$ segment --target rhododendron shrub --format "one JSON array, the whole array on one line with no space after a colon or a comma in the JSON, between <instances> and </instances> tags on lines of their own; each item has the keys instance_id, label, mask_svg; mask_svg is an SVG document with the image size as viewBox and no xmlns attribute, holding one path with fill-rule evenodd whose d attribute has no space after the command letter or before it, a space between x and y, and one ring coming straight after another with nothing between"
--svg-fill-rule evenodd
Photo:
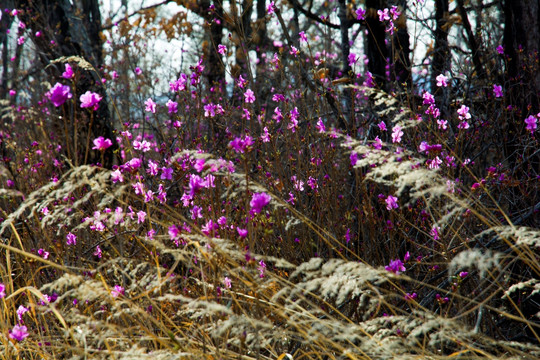
<instances>
[{"instance_id":1,"label":"rhododendron shrub","mask_svg":"<svg viewBox=\"0 0 540 360\"><path fill-rule=\"evenodd\" d=\"M411 57L413 76L399 80L396 59L409 16L425 4L419 0L406 9L395 6L369 10L365 4L320 3L321 14L271 1L259 7L248 37L240 25L224 37L231 24L245 24L253 12L223 7L217 1L205 7L187 6L169 22L156 4L104 26L106 64L93 70L91 80L80 75L86 64L81 57L51 59L49 81L38 81L40 73L24 78L36 86L6 88L0 127L0 252L0 350L7 358L112 357L125 358L190 356L197 358L324 358L343 353L352 358L459 357L484 358L540 356L536 293L538 289L538 117L537 103L517 106L515 77L507 78L508 50L482 34L482 52L460 51L454 46L446 68L437 69L435 47L420 60ZM200 47L182 51L182 66L169 68L166 58L152 53L159 32L168 37L189 29L197 10L203 20L200 34L190 33L193 39L205 38ZM390 51L384 63L373 64L373 41L366 37L367 52L337 40L346 19L358 38L378 29ZM45 36L53 50L61 46L50 42L51 29L29 32L18 9L2 10L14 23L9 32L20 50ZM95 124L105 110L110 111L110 134ZM460 20L448 23L448 32L468 25L460 11ZM87 80L89 91L77 92L79 82ZM532 56L527 66L539 68Z\"/></svg>"}]
</instances>

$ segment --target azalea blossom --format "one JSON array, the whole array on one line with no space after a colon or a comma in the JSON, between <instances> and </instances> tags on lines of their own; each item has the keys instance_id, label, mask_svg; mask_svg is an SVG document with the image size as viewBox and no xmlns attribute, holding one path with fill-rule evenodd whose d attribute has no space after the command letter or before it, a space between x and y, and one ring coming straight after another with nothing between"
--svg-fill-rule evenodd
<instances>
[{"instance_id":1,"label":"azalea blossom","mask_svg":"<svg viewBox=\"0 0 540 360\"><path fill-rule=\"evenodd\" d=\"M386 205L387 210L397 209L399 206L397 202L398 198L391 195L389 195L386 199L385 201L387 205L387 207Z\"/></svg>"},{"instance_id":2,"label":"azalea blossom","mask_svg":"<svg viewBox=\"0 0 540 360\"><path fill-rule=\"evenodd\" d=\"M537 127L537 118L533 115L531 115L524 120L527 125L526 128L528 130L533 134Z\"/></svg>"},{"instance_id":3,"label":"azalea blossom","mask_svg":"<svg viewBox=\"0 0 540 360\"><path fill-rule=\"evenodd\" d=\"M502 97L503 95L502 86L495 84L493 86L493 92L496 98Z\"/></svg>"},{"instance_id":4,"label":"azalea blossom","mask_svg":"<svg viewBox=\"0 0 540 360\"><path fill-rule=\"evenodd\" d=\"M60 83L56 83L45 95L51 101L55 107L59 107L68 99L72 98L73 95L71 94L69 86Z\"/></svg>"},{"instance_id":5,"label":"azalea blossom","mask_svg":"<svg viewBox=\"0 0 540 360\"><path fill-rule=\"evenodd\" d=\"M86 93L80 96L81 105L79 106L82 108L91 108L96 111L99 107L99 103L102 99L102 96L98 94L93 92L87 91Z\"/></svg>"},{"instance_id":6,"label":"azalea blossom","mask_svg":"<svg viewBox=\"0 0 540 360\"><path fill-rule=\"evenodd\" d=\"M92 149L94 150L98 150L103 151L112 146L112 142L110 139L106 139L102 136L99 137L93 140L94 147L93 145Z\"/></svg>"},{"instance_id":7,"label":"azalea blossom","mask_svg":"<svg viewBox=\"0 0 540 360\"><path fill-rule=\"evenodd\" d=\"M72 78L74 74L71 66L69 65L71 64L66 63L65 66L65 72L62 73L62 77L66 79L68 79Z\"/></svg>"},{"instance_id":8,"label":"azalea blossom","mask_svg":"<svg viewBox=\"0 0 540 360\"><path fill-rule=\"evenodd\" d=\"M400 143L402 138L403 134L402 128L399 126L397 125L393 127L392 132L392 142L395 143Z\"/></svg>"},{"instance_id":9,"label":"azalea blossom","mask_svg":"<svg viewBox=\"0 0 540 360\"><path fill-rule=\"evenodd\" d=\"M122 286L118 285L115 285L113 290L111 291L111 295L114 297L119 297L120 295L124 295L125 291L125 290Z\"/></svg>"},{"instance_id":10,"label":"azalea blossom","mask_svg":"<svg viewBox=\"0 0 540 360\"><path fill-rule=\"evenodd\" d=\"M12 330L9 331L9 337L17 341L21 341L25 339L25 338L29 336L29 334L26 326L22 325L15 325Z\"/></svg>"},{"instance_id":11,"label":"azalea blossom","mask_svg":"<svg viewBox=\"0 0 540 360\"><path fill-rule=\"evenodd\" d=\"M253 103L255 101L255 97L254 93L251 89L247 89L244 94L246 104L247 103Z\"/></svg>"},{"instance_id":12,"label":"azalea blossom","mask_svg":"<svg viewBox=\"0 0 540 360\"><path fill-rule=\"evenodd\" d=\"M401 273L405 271L406 271L406 269L403 263L400 259L395 259L390 262L389 265L385 266L385 270L399 275Z\"/></svg>"},{"instance_id":13,"label":"azalea blossom","mask_svg":"<svg viewBox=\"0 0 540 360\"><path fill-rule=\"evenodd\" d=\"M145 111L155 113L156 111L156 106L157 104L150 98L148 98L145 102L146 108L145 106Z\"/></svg>"},{"instance_id":14,"label":"azalea blossom","mask_svg":"<svg viewBox=\"0 0 540 360\"><path fill-rule=\"evenodd\" d=\"M225 45L219 44L217 48L218 53L222 55L226 55L227 51L227 47Z\"/></svg>"},{"instance_id":15,"label":"azalea blossom","mask_svg":"<svg viewBox=\"0 0 540 360\"><path fill-rule=\"evenodd\" d=\"M436 77L437 83L435 84L439 87L447 87L448 85L447 80L448 82L448 78L445 75L441 74Z\"/></svg>"},{"instance_id":16,"label":"azalea blossom","mask_svg":"<svg viewBox=\"0 0 540 360\"><path fill-rule=\"evenodd\" d=\"M254 193L250 202L250 205L254 214L256 214L261 212L263 207L264 207L269 204L271 200L271 196L263 192L259 193Z\"/></svg>"}]
</instances>

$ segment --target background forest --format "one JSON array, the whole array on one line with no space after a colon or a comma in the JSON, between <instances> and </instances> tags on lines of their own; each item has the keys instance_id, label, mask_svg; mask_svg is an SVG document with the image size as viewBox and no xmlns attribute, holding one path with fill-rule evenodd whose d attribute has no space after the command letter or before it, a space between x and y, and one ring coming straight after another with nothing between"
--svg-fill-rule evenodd
<instances>
[{"instance_id":1,"label":"background forest","mask_svg":"<svg viewBox=\"0 0 540 360\"><path fill-rule=\"evenodd\" d=\"M0 359L413 359L540 358L540 155L538 123L540 116L540 0L437 0L433 1L333 0L247 0L241 1L179 0L148 3L123 0L105 4L97 0L1 0L0 5L1 80L0 85Z\"/></svg>"}]
</instances>

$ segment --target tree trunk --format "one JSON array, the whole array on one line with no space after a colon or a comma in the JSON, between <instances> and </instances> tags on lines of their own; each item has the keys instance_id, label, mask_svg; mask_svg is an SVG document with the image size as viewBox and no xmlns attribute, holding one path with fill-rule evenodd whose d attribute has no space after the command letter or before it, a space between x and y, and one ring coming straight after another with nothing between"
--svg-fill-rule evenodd
<instances>
[{"instance_id":1,"label":"tree trunk","mask_svg":"<svg viewBox=\"0 0 540 360\"><path fill-rule=\"evenodd\" d=\"M102 50L102 42L99 35L101 27L101 19L98 0L86 0L74 1L72 6L69 0L17 0L15 6L22 11L21 18L35 34L38 30L43 34L39 37L34 37L34 42L42 62L53 82L60 81L60 74L64 71L63 64L48 66L54 60L64 56L79 56L85 59L94 67L95 71L82 69L74 91L77 97L87 91L98 92L103 98L100 103L99 109L87 117L94 117L86 123L78 125L77 137L81 142L74 146L80 150L74 156L75 163L93 163L101 161L101 155L86 148L88 138L92 139L101 136L114 140L113 127L111 120L106 93L101 83L98 72L103 63ZM114 158L113 152L110 148L105 154L102 165L106 167L112 167ZM66 139L67 143L73 139ZM112 149L116 147L115 141ZM90 156L86 156L87 150Z\"/></svg>"},{"instance_id":2,"label":"tree trunk","mask_svg":"<svg viewBox=\"0 0 540 360\"><path fill-rule=\"evenodd\" d=\"M385 0L366 0L366 6L367 10L366 19L366 23L368 31L367 40L368 69L377 83L381 88L385 88L386 82L386 68L388 56L388 50L385 41L385 25L378 19L377 10L386 8Z\"/></svg>"}]
</instances>

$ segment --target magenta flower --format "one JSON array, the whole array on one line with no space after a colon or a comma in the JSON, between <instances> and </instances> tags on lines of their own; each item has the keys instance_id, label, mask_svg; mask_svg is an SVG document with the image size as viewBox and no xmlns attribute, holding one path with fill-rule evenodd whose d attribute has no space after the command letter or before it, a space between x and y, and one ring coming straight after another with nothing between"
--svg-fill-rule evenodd
<instances>
[{"instance_id":1,"label":"magenta flower","mask_svg":"<svg viewBox=\"0 0 540 360\"><path fill-rule=\"evenodd\" d=\"M15 325L12 330L9 331L9 337L17 341L21 341L25 339L25 338L29 336L29 334L27 330L27 327L23 325L24 326L19 325Z\"/></svg>"},{"instance_id":2,"label":"magenta flower","mask_svg":"<svg viewBox=\"0 0 540 360\"><path fill-rule=\"evenodd\" d=\"M99 102L101 101L102 97L102 96L98 94L93 92L87 91L86 93L80 96L81 105L81 108L93 108L94 111L98 109L99 107Z\"/></svg>"},{"instance_id":3,"label":"magenta flower","mask_svg":"<svg viewBox=\"0 0 540 360\"><path fill-rule=\"evenodd\" d=\"M398 198L391 195L389 195L386 199L385 201L387 205L387 207L386 205L387 210L397 209L399 206L397 202Z\"/></svg>"},{"instance_id":4,"label":"magenta flower","mask_svg":"<svg viewBox=\"0 0 540 360\"><path fill-rule=\"evenodd\" d=\"M299 36L301 41L306 42L307 42L307 38L305 33L306 32L302 31L300 33L299 31Z\"/></svg>"},{"instance_id":5,"label":"magenta flower","mask_svg":"<svg viewBox=\"0 0 540 360\"><path fill-rule=\"evenodd\" d=\"M247 237L248 233L248 230L247 229L243 229L239 227L237 227L237 231L240 237L243 238Z\"/></svg>"},{"instance_id":6,"label":"magenta flower","mask_svg":"<svg viewBox=\"0 0 540 360\"><path fill-rule=\"evenodd\" d=\"M169 114L173 113L177 113L178 111L178 103L173 101L169 99L167 103L166 104L168 108L168 112Z\"/></svg>"},{"instance_id":7,"label":"magenta flower","mask_svg":"<svg viewBox=\"0 0 540 360\"><path fill-rule=\"evenodd\" d=\"M70 87L66 85L62 85L61 83L57 83L44 95L51 101L55 107L59 107L60 106L68 99L72 98L72 95L70 91Z\"/></svg>"},{"instance_id":8,"label":"magenta flower","mask_svg":"<svg viewBox=\"0 0 540 360\"><path fill-rule=\"evenodd\" d=\"M502 97L503 95L502 86L495 84L493 86L493 92L496 98Z\"/></svg>"},{"instance_id":9,"label":"magenta flower","mask_svg":"<svg viewBox=\"0 0 540 360\"><path fill-rule=\"evenodd\" d=\"M387 129L386 125L384 121L381 121L378 125L378 126L381 132L382 131L387 131Z\"/></svg>"},{"instance_id":10,"label":"magenta flower","mask_svg":"<svg viewBox=\"0 0 540 360\"><path fill-rule=\"evenodd\" d=\"M20 305L16 311L19 323L21 320L22 322L22 317L24 314L25 313L29 311L30 310L22 305Z\"/></svg>"},{"instance_id":11,"label":"magenta flower","mask_svg":"<svg viewBox=\"0 0 540 360\"><path fill-rule=\"evenodd\" d=\"M72 78L74 74L71 66L69 65L71 64L66 63L65 66L65 72L62 73L62 77L66 79L68 79Z\"/></svg>"},{"instance_id":12,"label":"magenta flower","mask_svg":"<svg viewBox=\"0 0 540 360\"><path fill-rule=\"evenodd\" d=\"M95 253L94 251L93 255L98 257L100 260L102 257L102 251L98 244L96 247Z\"/></svg>"},{"instance_id":13,"label":"magenta flower","mask_svg":"<svg viewBox=\"0 0 540 360\"><path fill-rule=\"evenodd\" d=\"M5 297L6 296L5 289L5 285L2 283L0 283L0 299Z\"/></svg>"},{"instance_id":14,"label":"magenta flower","mask_svg":"<svg viewBox=\"0 0 540 360\"><path fill-rule=\"evenodd\" d=\"M392 260L389 265L385 266L385 270L399 275L401 273L405 271L406 271L406 269L403 263L400 259L394 259L396 260Z\"/></svg>"},{"instance_id":15,"label":"magenta flower","mask_svg":"<svg viewBox=\"0 0 540 360\"><path fill-rule=\"evenodd\" d=\"M355 11L357 18L357 20L365 20L366 10L362 9L363 8L359 8Z\"/></svg>"},{"instance_id":16,"label":"magenta flower","mask_svg":"<svg viewBox=\"0 0 540 360\"><path fill-rule=\"evenodd\" d=\"M93 140L94 147L91 149L103 151L112 146L112 141L109 139L105 139L105 138L101 136Z\"/></svg>"},{"instance_id":17,"label":"magenta flower","mask_svg":"<svg viewBox=\"0 0 540 360\"><path fill-rule=\"evenodd\" d=\"M531 115L524 120L527 125L526 128L528 130L531 132L531 136L533 134L537 127L537 118L533 115Z\"/></svg>"},{"instance_id":18,"label":"magenta flower","mask_svg":"<svg viewBox=\"0 0 540 360\"><path fill-rule=\"evenodd\" d=\"M504 54L504 47L502 45L498 45L500 46L497 46L496 50L498 54L502 54L500 55Z\"/></svg>"},{"instance_id":19,"label":"magenta flower","mask_svg":"<svg viewBox=\"0 0 540 360\"><path fill-rule=\"evenodd\" d=\"M141 71L140 67L136 67L134 71L136 75L141 75L142 73L142 69Z\"/></svg>"},{"instance_id":20,"label":"magenta flower","mask_svg":"<svg viewBox=\"0 0 540 360\"><path fill-rule=\"evenodd\" d=\"M227 277L225 277L223 281L223 283L225 286L225 287L230 289L232 286L231 279Z\"/></svg>"},{"instance_id":21,"label":"magenta flower","mask_svg":"<svg viewBox=\"0 0 540 360\"><path fill-rule=\"evenodd\" d=\"M225 45L219 44L217 48L218 53L222 55L226 55L227 51L227 47Z\"/></svg>"},{"instance_id":22,"label":"magenta flower","mask_svg":"<svg viewBox=\"0 0 540 360\"><path fill-rule=\"evenodd\" d=\"M460 120L464 120L472 118L471 117L471 115L469 111L469 107L465 106L467 105L462 105L457 111Z\"/></svg>"},{"instance_id":23,"label":"magenta flower","mask_svg":"<svg viewBox=\"0 0 540 360\"><path fill-rule=\"evenodd\" d=\"M253 103L255 101L255 97L254 93L251 89L247 89L244 94L246 104L247 103Z\"/></svg>"},{"instance_id":24,"label":"magenta flower","mask_svg":"<svg viewBox=\"0 0 540 360\"><path fill-rule=\"evenodd\" d=\"M399 126L397 125L393 127L392 132L392 142L395 143L400 143L402 138L403 134L402 128Z\"/></svg>"},{"instance_id":25,"label":"magenta flower","mask_svg":"<svg viewBox=\"0 0 540 360\"><path fill-rule=\"evenodd\" d=\"M448 85L447 80L448 82L448 78L445 75L441 74L436 77L437 83L435 84L439 87L447 87Z\"/></svg>"},{"instance_id":26,"label":"magenta flower","mask_svg":"<svg viewBox=\"0 0 540 360\"><path fill-rule=\"evenodd\" d=\"M76 242L77 236L70 232L66 235L66 244L69 245L76 245Z\"/></svg>"},{"instance_id":27,"label":"magenta flower","mask_svg":"<svg viewBox=\"0 0 540 360\"><path fill-rule=\"evenodd\" d=\"M259 193L254 193L250 202L250 206L251 206L253 212L256 214L261 212L263 207L264 207L269 204L271 200L271 196L263 192Z\"/></svg>"},{"instance_id":28,"label":"magenta flower","mask_svg":"<svg viewBox=\"0 0 540 360\"><path fill-rule=\"evenodd\" d=\"M150 98L148 98L145 102L146 108L145 106L145 111L151 112L154 113L156 112L156 106L157 104Z\"/></svg>"},{"instance_id":29,"label":"magenta flower","mask_svg":"<svg viewBox=\"0 0 540 360\"><path fill-rule=\"evenodd\" d=\"M119 295L124 295L125 291L123 287L119 285L115 285L113 290L111 291L111 295L116 298L117 297L121 296Z\"/></svg>"}]
</instances>

